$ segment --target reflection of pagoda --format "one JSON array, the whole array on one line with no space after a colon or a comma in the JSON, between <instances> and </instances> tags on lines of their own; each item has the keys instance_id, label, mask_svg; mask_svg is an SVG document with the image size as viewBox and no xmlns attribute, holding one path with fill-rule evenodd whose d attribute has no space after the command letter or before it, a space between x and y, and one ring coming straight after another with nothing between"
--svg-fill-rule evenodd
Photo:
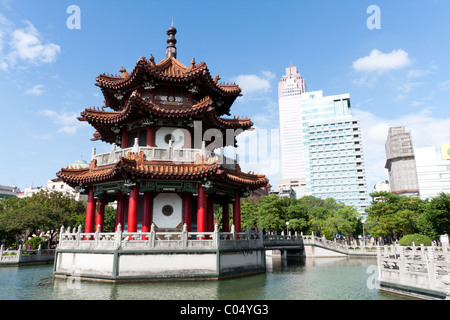
<instances>
[{"instance_id":1,"label":"reflection of pagoda","mask_svg":"<svg viewBox=\"0 0 450 320\"><path fill-rule=\"evenodd\" d=\"M236 159L231 159L216 151L227 146L236 147L236 135L252 127L253 123L247 118L224 118L223 115L229 115L231 105L242 92L238 85L219 83L219 76L212 78L205 63L196 64L193 58L189 66L184 65L176 59L176 29L172 27L166 32L169 36L165 59L156 64L152 55L149 60L141 57L132 72L128 73L123 67L120 71L122 76L101 75L96 79L105 99L105 106L101 108L89 108L81 113L80 121L86 121L96 129L93 140L101 140L112 144L111 152L103 154L94 154L88 168L67 167L56 175L70 185L88 194L85 233L93 233L99 225L102 232L105 205L109 202L117 201L116 230L119 224L125 232L137 232L141 224L141 232L148 232L152 229L179 232L185 223L187 231L214 232L214 204L221 204L223 208L222 231L230 231L229 204L233 203L233 222L236 232L241 232L240 213L240 198L247 195L252 191L268 184L268 179L263 175L243 173Z\"/></svg>"}]
</instances>

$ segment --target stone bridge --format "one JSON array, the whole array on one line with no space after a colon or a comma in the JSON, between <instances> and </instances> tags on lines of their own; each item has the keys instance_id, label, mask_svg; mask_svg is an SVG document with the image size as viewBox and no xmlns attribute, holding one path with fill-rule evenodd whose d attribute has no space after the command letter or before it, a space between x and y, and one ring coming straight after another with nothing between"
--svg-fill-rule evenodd
<instances>
[{"instance_id":1,"label":"stone bridge","mask_svg":"<svg viewBox=\"0 0 450 320\"><path fill-rule=\"evenodd\" d=\"M287 257L288 255L308 257L333 257L356 256L366 256L377 257L377 246L366 246L362 245L358 246L351 246L333 241L328 240L324 237L316 237L313 232L311 235L295 234L290 233L285 236L283 231L279 236L277 233L271 234L267 234L263 236L263 244L266 251L270 254L270 251L280 251L283 258Z\"/></svg>"}]
</instances>

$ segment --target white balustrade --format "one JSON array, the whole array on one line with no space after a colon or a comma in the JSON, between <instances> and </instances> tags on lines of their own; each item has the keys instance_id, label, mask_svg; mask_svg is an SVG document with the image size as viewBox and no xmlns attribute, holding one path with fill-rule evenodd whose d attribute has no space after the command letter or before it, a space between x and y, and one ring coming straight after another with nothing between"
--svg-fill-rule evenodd
<instances>
[{"instance_id":1,"label":"white balustrade","mask_svg":"<svg viewBox=\"0 0 450 320\"><path fill-rule=\"evenodd\" d=\"M130 152L138 154L143 152L147 160L164 161L171 161L178 164L195 162L201 160L201 156L214 157L218 157L217 161L225 167L231 169L235 170L235 167L238 161L220 154L213 153L203 148L201 149L185 149L187 148L176 149L169 147L165 148L161 147L155 147L133 146L133 147L117 150L114 147L110 152L101 154L93 154L92 159L96 160L98 165L106 165L116 163L121 157L125 157Z\"/></svg>"},{"instance_id":2,"label":"white balustrade","mask_svg":"<svg viewBox=\"0 0 450 320\"><path fill-rule=\"evenodd\" d=\"M55 249L42 249L40 244L37 250L29 250L23 249L22 245L20 245L18 250L5 250L4 245L1 245L0 254L0 264L18 264L22 263L35 262L50 261L54 258Z\"/></svg>"},{"instance_id":3,"label":"white balustrade","mask_svg":"<svg viewBox=\"0 0 450 320\"><path fill-rule=\"evenodd\" d=\"M412 246L401 246L397 245L385 246L379 249L377 255L380 281L387 283L394 283L400 286L408 286L412 288L417 288L418 291L433 291L440 292L446 295L448 300L450 296L450 255L448 245L444 244L441 246L425 246L423 245L417 246L413 244Z\"/></svg>"}]
</instances>

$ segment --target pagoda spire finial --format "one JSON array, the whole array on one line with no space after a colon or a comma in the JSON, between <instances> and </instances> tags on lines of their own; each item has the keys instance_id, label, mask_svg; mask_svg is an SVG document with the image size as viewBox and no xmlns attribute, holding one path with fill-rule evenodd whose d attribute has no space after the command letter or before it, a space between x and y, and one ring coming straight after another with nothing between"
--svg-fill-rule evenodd
<instances>
[{"instance_id":1,"label":"pagoda spire finial","mask_svg":"<svg viewBox=\"0 0 450 320\"><path fill-rule=\"evenodd\" d=\"M167 30L167 34L169 37L167 40L168 45L166 49L166 58L167 58L171 57L176 58L177 54L177 50L175 45L177 42L176 38L175 40L175 35L177 32L176 28L172 26Z\"/></svg>"}]
</instances>

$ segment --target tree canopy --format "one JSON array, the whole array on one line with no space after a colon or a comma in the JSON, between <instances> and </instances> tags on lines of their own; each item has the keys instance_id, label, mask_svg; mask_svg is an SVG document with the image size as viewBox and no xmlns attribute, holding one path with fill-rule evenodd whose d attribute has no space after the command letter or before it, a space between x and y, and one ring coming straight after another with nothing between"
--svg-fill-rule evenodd
<instances>
[{"instance_id":1,"label":"tree canopy","mask_svg":"<svg viewBox=\"0 0 450 320\"><path fill-rule=\"evenodd\" d=\"M397 240L406 235L416 233L424 235L436 240L439 240L440 235L446 234L450 234L450 194L442 193L435 197L425 200L415 197L402 196L387 192L378 192L371 194L373 202L366 210L368 217L366 224L368 232L377 237L387 237L388 241Z\"/></svg>"},{"instance_id":2,"label":"tree canopy","mask_svg":"<svg viewBox=\"0 0 450 320\"><path fill-rule=\"evenodd\" d=\"M42 190L38 193L32 195L34 196L23 198L11 197L3 198L0 202L0 239L2 243L8 244L25 242L30 235L34 234L38 235L42 232L50 232L52 237L57 233L62 225L68 226L69 225L75 226L84 223L85 215L85 204L71 197L58 192L50 192Z\"/></svg>"},{"instance_id":3,"label":"tree canopy","mask_svg":"<svg viewBox=\"0 0 450 320\"><path fill-rule=\"evenodd\" d=\"M325 200L310 196L304 197L300 199L284 198L280 198L274 195L259 197L250 197L242 200L241 209L242 228L250 227L256 222L258 227L261 227L269 231L285 231L287 227L286 222L289 222L288 230L306 233L314 232L319 235L324 235L328 238L332 238L333 235L339 234L347 236L359 231L360 217L357 212L356 208L339 203L330 198Z\"/></svg>"}]
</instances>

